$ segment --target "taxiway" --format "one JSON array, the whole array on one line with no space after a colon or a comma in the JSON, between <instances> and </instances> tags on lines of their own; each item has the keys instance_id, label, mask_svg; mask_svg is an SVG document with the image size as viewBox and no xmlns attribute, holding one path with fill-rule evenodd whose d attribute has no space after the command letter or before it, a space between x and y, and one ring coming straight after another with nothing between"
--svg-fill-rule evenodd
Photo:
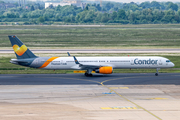
<instances>
[{"instance_id":1,"label":"taxiway","mask_svg":"<svg viewBox=\"0 0 180 120\"><path fill-rule=\"evenodd\" d=\"M147 120L180 120L180 73L160 73L159 76L156 76L152 73L138 74L140 73L125 73L123 74L101 75L96 74L92 77L86 77L82 74L29 74L7 75L0 75L0 118L4 120L14 120L27 119L27 118L35 120L44 119L42 120L59 119L70 120L68 119L81 120L91 119L100 120Z\"/></svg>"}]
</instances>

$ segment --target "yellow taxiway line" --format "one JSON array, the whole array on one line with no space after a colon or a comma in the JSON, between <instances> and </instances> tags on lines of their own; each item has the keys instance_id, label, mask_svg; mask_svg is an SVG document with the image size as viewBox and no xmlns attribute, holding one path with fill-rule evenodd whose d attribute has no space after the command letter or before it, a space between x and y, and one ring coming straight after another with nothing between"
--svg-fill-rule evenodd
<instances>
[{"instance_id":1,"label":"yellow taxiway line","mask_svg":"<svg viewBox=\"0 0 180 120\"><path fill-rule=\"evenodd\" d=\"M114 79L106 80L102 82L101 81L101 85L107 88L115 93L122 98L131 103L137 106L137 108L141 109L145 111L155 117L159 120L163 120L151 112L144 108L132 101L118 93L113 89L110 88L112 87L107 87L106 85L102 84L109 81L112 81L126 78L135 78L133 77L125 77L123 78L118 78ZM137 78L137 77L136 76L136 78Z\"/></svg>"},{"instance_id":2,"label":"yellow taxiway line","mask_svg":"<svg viewBox=\"0 0 180 120\"><path fill-rule=\"evenodd\" d=\"M125 77L112 79L106 80L102 82L100 82L92 80L80 79L75 79L75 81L76 80L85 81L92 82L100 84L105 87L109 89L111 94L111 92L117 93L116 94L124 99L129 102L137 106L137 107L134 108L145 110L143 111L145 111L155 117L159 120L163 120L157 116L146 109L142 107L134 102L133 102L127 98L123 96L118 93L113 89L110 87L108 87L105 85L103 83L111 81L123 79L130 78L136 78L139 76L135 77ZM62 78L65 79L69 79L73 80L75 78ZM124 87L126 89L130 89L128 87ZM57 77L60 78L62 77Z\"/></svg>"}]
</instances>

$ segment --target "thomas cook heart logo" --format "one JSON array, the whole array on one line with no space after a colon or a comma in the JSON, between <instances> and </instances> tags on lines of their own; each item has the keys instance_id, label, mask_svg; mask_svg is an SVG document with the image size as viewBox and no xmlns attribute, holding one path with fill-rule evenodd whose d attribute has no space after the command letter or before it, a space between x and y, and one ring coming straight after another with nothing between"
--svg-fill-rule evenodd
<instances>
[{"instance_id":1,"label":"thomas cook heart logo","mask_svg":"<svg viewBox=\"0 0 180 120\"><path fill-rule=\"evenodd\" d=\"M13 45L13 48L15 52L18 56L22 56L27 50L27 47L24 45L23 44L20 48L18 45Z\"/></svg>"}]
</instances>

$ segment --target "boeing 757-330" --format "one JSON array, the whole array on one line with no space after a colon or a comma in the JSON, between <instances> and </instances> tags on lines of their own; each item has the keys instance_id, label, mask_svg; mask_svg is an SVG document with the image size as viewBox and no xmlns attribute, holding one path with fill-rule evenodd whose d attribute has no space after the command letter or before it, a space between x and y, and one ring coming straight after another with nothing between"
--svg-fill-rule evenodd
<instances>
[{"instance_id":1,"label":"boeing 757-330","mask_svg":"<svg viewBox=\"0 0 180 120\"><path fill-rule=\"evenodd\" d=\"M113 73L113 69L141 69L139 68L146 69L156 69L156 71L155 75L158 76L158 70L162 68L167 68L174 67L174 65L169 59L162 57L149 56L143 57L136 56L132 57L80 57L70 56L69 52L67 57L39 57L33 54L21 41L18 37L14 35L9 35L11 36L8 36L10 40L17 58L18 59L11 59L11 63L28 67L41 69L56 70L86 70L85 75L86 76L92 76L92 70L96 73L105 74L111 74Z\"/></svg>"}]
</instances>

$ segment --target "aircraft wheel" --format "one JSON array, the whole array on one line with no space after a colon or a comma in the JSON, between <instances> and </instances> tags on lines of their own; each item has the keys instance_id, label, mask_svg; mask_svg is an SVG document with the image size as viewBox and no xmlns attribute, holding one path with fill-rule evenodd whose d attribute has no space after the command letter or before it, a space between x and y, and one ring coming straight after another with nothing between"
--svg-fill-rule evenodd
<instances>
[{"instance_id":1,"label":"aircraft wheel","mask_svg":"<svg viewBox=\"0 0 180 120\"><path fill-rule=\"evenodd\" d=\"M90 74L88 75L91 77L94 75Z\"/></svg>"},{"instance_id":2,"label":"aircraft wheel","mask_svg":"<svg viewBox=\"0 0 180 120\"><path fill-rule=\"evenodd\" d=\"M87 77L88 77L88 73L83 74Z\"/></svg>"},{"instance_id":3,"label":"aircraft wheel","mask_svg":"<svg viewBox=\"0 0 180 120\"><path fill-rule=\"evenodd\" d=\"M88 77L92 77L92 74L85 73L85 76Z\"/></svg>"},{"instance_id":4,"label":"aircraft wheel","mask_svg":"<svg viewBox=\"0 0 180 120\"><path fill-rule=\"evenodd\" d=\"M158 73L155 73L155 76L158 76Z\"/></svg>"}]
</instances>

